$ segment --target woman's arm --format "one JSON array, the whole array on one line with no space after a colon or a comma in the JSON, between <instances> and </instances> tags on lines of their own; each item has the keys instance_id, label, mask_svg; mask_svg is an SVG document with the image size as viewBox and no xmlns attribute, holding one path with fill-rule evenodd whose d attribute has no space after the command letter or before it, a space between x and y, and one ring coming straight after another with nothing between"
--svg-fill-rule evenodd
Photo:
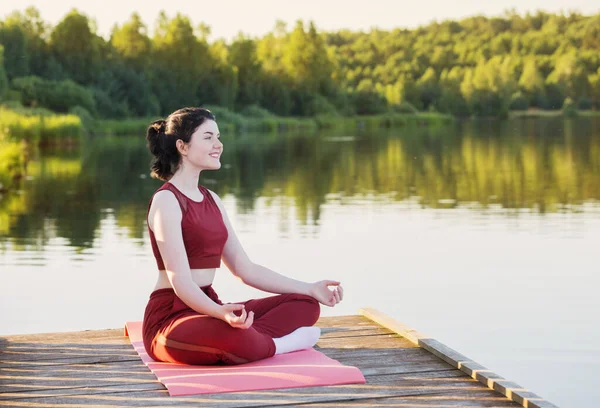
<instances>
[{"instance_id":1,"label":"woman's arm","mask_svg":"<svg viewBox=\"0 0 600 408\"><path fill-rule=\"evenodd\" d=\"M249 258L238 239L227 215L223 205L218 196L211 191L213 197L220 208L228 233L228 238L223 251L223 261L232 273L246 284L257 289L272 293L282 294L287 293L298 293L313 297L325 305L333 306L341 301L343 297L343 292L340 282L327 280L313 283L309 283L289 278L261 265L252 262ZM330 290L328 286L335 286L334 290Z\"/></svg>"},{"instance_id":2,"label":"woman's arm","mask_svg":"<svg viewBox=\"0 0 600 408\"><path fill-rule=\"evenodd\" d=\"M191 273L183 241L181 226L182 214L178 201L171 192L161 191L155 195L150 208L148 220L155 236L160 253L163 260L168 278L175 293L187 306L199 313L211 316L228 322L232 327L247 328L251 326L253 321L253 315L247 316L242 305L226 305L222 306L216 303L205 294L192 279ZM241 316L236 316L233 312L237 310L243 310Z\"/></svg>"}]
</instances>

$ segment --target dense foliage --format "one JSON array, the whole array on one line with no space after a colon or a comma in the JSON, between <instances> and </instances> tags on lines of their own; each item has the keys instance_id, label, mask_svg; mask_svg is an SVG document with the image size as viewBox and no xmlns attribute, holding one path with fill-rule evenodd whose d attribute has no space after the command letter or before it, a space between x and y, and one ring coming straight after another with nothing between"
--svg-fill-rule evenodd
<instances>
[{"instance_id":1,"label":"dense foliage","mask_svg":"<svg viewBox=\"0 0 600 408\"><path fill-rule=\"evenodd\" d=\"M43 107L62 112L83 108L98 118L144 117L167 113L181 106L205 104L221 106L239 112L251 106L259 106L281 116L328 116L383 113L387 111L410 112L417 109L452 113L456 115L503 116L511 109L561 109L569 97L569 105L584 110L600 106L600 15L535 13L522 16L512 12L493 18L478 16L458 21L438 22L412 30L318 32L314 24L300 21L289 31L280 21L265 37L255 39L240 35L231 42L220 40L209 42L210 28L202 24L195 26L187 16L160 13L150 36L146 25L136 12L123 25L115 25L108 40L97 35L94 20L73 9L54 28L46 23L34 7L23 12L15 11L0 22L0 100L20 102L26 106Z\"/></svg>"}]
</instances>

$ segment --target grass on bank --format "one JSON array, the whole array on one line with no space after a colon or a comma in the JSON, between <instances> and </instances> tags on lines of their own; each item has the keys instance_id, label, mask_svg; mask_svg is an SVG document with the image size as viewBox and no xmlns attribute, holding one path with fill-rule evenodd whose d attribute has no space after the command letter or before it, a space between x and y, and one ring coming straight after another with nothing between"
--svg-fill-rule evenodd
<instances>
[{"instance_id":1,"label":"grass on bank","mask_svg":"<svg viewBox=\"0 0 600 408\"><path fill-rule=\"evenodd\" d=\"M345 130L373 130L381 128L389 128L409 126L433 126L451 123L455 119L450 115L431 113L404 114L392 113L377 115L344 117L340 116L329 116L321 115L316 117L302 118L304 117L254 116L250 117L221 108L210 108L215 114L221 133L239 134L257 132L270 134L285 133L313 133L322 129ZM96 134L125 135L144 135L147 127L155 118L143 118L141 119L109 120L97 120L91 133Z\"/></svg>"},{"instance_id":2,"label":"grass on bank","mask_svg":"<svg viewBox=\"0 0 600 408\"><path fill-rule=\"evenodd\" d=\"M0 193L4 191L12 189L13 185L25 175L26 153L26 147L23 142L13 142L0 140Z\"/></svg>"},{"instance_id":3,"label":"grass on bank","mask_svg":"<svg viewBox=\"0 0 600 408\"><path fill-rule=\"evenodd\" d=\"M36 109L26 110L28 109L15 110L0 106L0 140L11 141L19 141L23 140L36 144L45 144L62 143L66 140L76 139L84 133L84 129L81 118L74 114L55 114L49 111Z\"/></svg>"},{"instance_id":4,"label":"grass on bank","mask_svg":"<svg viewBox=\"0 0 600 408\"><path fill-rule=\"evenodd\" d=\"M222 132L236 134L251 132L259 132L273 134L288 132L315 132L321 129L357 130L399 127L413 125L437 125L451 122L453 118L449 115L434 113L390 113L376 115L347 117L330 115L321 115L314 117L279 117L262 108L255 106L247 107L240 113L221 107L208 107L214 112ZM78 137L85 133L95 136L104 135L144 135L147 127L157 117L137 118L115 120L95 119L83 108L73 110L71 114L59 115L45 109L16 107L0 107L0 133L5 139L18 140L26 140L39 144L61 143Z\"/></svg>"},{"instance_id":5,"label":"grass on bank","mask_svg":"<svg viewBox=\"0 0 600 408\"><path fill-rule=\"evenodd\" d=\"M510 118L537 117L553 117L570 116L593 117L600 117L600 110L573 110L568 114L563 110L553 110L531 109L520 111L511 111L509 115Z\"/></svg>"},{"instance_id":6,"label":"grass on bank","mask_svg":"<svg viewBox=\"0 0 600 408\"><path fill-rule=\"evenodd\" d=\"M280 117L258 106L245 107L240 113L218 106L207 107L215 113L222 133L234 134L253 132L275 134L287 132L294 133L298 132L309 133L324 129L345 131L386 129L410 126L436 126L448 124L454 121L454 116L433 112L388 112L383 114L359 116L320 115L313 117ZM77 107L69 114L57 114L44 108L25 108L21 106L12 106L8 107L0 105L0 139L17 141L25 140L38 144L62 144L76 141L83 133L95 136L108 135L144 135L147 127L152 121L158 119L153 117L116 120L95 119L85 109ZM600 116L600 111L555 110L551 111L531 109L522 111L511 111L510 118L528 117L577 116Z\"/></svg>"},{"instance_id":7,"label":"grass on bank","mask_svg":"<svg viewBox=\"0 0 600 408\"><path fill-rule=\"evenodd\" d=\"M59 115L44 109L10 109L0 106L0 192L12 189L25 175L26 164L32 148L42 145L64 145L68 143L77 143L84 130L81 119L76 115L72 114L64 115Z\"/></svg>"}]
</instances>

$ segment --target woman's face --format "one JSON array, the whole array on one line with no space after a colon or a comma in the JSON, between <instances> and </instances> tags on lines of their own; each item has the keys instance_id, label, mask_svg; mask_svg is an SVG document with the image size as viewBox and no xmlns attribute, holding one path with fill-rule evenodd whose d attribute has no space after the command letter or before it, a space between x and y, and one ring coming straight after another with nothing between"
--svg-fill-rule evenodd
<instances>
[{"instance_id":1,"label":"woman's face","mask_svg":"<svg viewBox=\"0 0 600 408\"><path fill-rule=\"evenodd\" d=\"M223 150L223 145L219 139L220 135L217 123L212 120L205 120L196 130L182 152L183 159L188 161L195 167L201 170L215 170L221 167L220 157Z\"/></svg>"}]
</instances>

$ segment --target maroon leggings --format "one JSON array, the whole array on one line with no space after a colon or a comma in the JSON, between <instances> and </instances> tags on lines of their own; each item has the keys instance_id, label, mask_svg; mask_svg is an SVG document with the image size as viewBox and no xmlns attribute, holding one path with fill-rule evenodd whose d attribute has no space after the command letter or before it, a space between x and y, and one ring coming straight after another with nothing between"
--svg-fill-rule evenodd
<instances>
[{"instance_id":1,"label":"maroon leggings","mask_svg":"<svg viewBox=\"0 0 600 408\"><path fill-rule=\"evenodd\" d=\"M174 293L173 289L158 289L151 294L145 311L143 323L143 337L145 349L152 358L157 361L201 365L226 364L230 365L251 362L275 355L275 345L272 339L286 335L300 327L314 325L320 314L320 305L313 297L297 294L286 294L236 303L244 304L247 312L254 311L254 324L248 329L233 328L223 320L200 314L190 308ZM215 302L222 304L211 285L200 288Z\"/></svg>"}]
</instances>

